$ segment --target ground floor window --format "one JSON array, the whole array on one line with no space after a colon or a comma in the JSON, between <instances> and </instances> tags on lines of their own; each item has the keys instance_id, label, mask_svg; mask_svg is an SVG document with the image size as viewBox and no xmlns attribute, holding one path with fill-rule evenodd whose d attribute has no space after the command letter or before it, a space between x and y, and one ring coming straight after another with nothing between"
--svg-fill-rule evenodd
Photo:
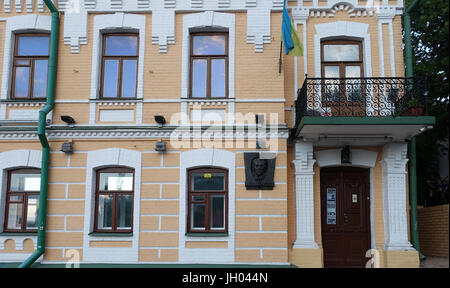
<instances>
[{"instance_id":1,"label":"ground floor window","mask_svg":"<svg viewBox=\"0 0 450 288\"><path fill-rule=\"evenodd\" d=\"M187 218L188 228L188 232L192 233L201 232L205 233L224 232L228 232L228 172L226 169L212 168L196 168L188 171L188 213Z\"/></svg>"},{"instance_id":2,"label":"ground floor window","mask_svg":"<svg viewBox=\"0 0 450 288\"><path fill-rule=\"evenodd\" d=\"M95 198L96 206L95 213L94 232L132 232L133 214L134 182L134 170L126 168L107 168L105 169L97 170L96 193Z\"/></svg>"},{"instance_id":3,"label":"ground floor window","mask_svg":"<svg viewBox=\"0 0 450 288\"><path fill-rule=\"evenodd\" d=\"M40 175L40 169L16 169L18 170L13 170L8 173L7 189L6 194L5 216L4 231L7 232L37 232L39 207Z\"/></svg>"}]
</instances>

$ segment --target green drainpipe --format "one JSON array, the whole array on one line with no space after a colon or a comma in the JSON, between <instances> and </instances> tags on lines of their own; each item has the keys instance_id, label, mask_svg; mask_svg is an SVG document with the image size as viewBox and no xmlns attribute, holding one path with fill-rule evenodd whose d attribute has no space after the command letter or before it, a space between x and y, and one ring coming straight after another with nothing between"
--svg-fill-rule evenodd
<instances>
[{"instance_id":1,"label":"green drainpipe","mask_svg":"<svg viewBox=\"0 0 450 288\"><path fill-rule=\"evenodd\" d=\"M411 240L414 248L418 251L420 260L426 259L425 257L420 251L420 247L418 230L417 209L417 177L416 154L416 138L412 137L408 147L409 157L409 167L408 171L409 179L409 187L411 214L410 213L411 236ZM413 59L411 35L411 19L409 13L416 7L420 0L414 0L405 11L404 16L405 47L406 77L413 77Z\"/></svg>"},{"instance_id":2,"label":"green drainpipe","mask_svg":"<svg viewBox=\"0 0 450 288\"><path fill-rule=\"evenodd\" d=\"M37 250L29 257L25 261L19 265L19 268L26 268L31 266L45 251L45 239L46 225L47 203L48 179L49 157L50 147L46 135L46 116L54 108L54 103L56 80L56 71L58 51L59 27L59 12L52 2L49 0L43 0L52 14L51 30L50 51L48 73L48 78L46 98L46 106L39 112L38 135L42 148L41 180L40 185L39 211L38 220L38 231Z\"/></svg>"}]
</instances>

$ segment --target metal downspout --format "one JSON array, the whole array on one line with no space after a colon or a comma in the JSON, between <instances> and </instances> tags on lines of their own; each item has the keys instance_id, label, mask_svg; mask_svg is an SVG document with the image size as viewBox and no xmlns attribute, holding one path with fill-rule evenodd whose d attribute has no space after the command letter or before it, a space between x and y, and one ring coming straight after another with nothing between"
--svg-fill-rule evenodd
<instances>
[{"instance_id":1,"label":"metal downspout","mask_svg":"<svg viewBox=\"0 0 450 288\"><path fill-rule=\"evenodd\" d=\"M417 209L417 175L416 152L416 138L413 136L409 143L408 147L409 169L408 167L409 185L409 197L411 210L410 215L411 239L413 247L418 251L420 260L426 259L425 257L420 251L420 247L418 230ZM406 75L407 78L413 77L413 62L411 34L411 19L409 13L416 7L420 0L414 0L405 11L404 18L405 46L405 53Z\"/></svg>"},{"instance_id":2,"label":"metal downspout","mask_svg":"<svg viewBox=\"0 0 450 288\"><path fill-rule=\"evenodd\" d=\"M22 268L26 268L31 266L45 251L45 241L46 223L47 205L48 175L50 147L45 133L46 131L46 120L47 114L54 108L54 101L56 81L56 68L58 52L59 26L59 12L52 2L49 0L43 0L52 14L51 31L50 50L46 99L46 106L39 112L38 135L42 148L42 155L40 193L39 204L37 250L22 263L17 267Z\"/></svg>"}]
</instances>

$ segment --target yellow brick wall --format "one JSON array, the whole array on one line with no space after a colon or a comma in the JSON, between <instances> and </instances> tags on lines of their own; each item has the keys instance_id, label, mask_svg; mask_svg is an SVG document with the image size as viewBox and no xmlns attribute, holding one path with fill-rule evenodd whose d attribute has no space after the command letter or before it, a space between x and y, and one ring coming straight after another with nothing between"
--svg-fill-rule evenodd
<instances>
[{"instance_id":1,"label":"yellow brick wall","mask_svg":"<svg viewBox=\"0 0 450 288\"><path fill-rule=\"evenodd\" d=\"M419 207L418 212L418 224L420 248L422 254L426 256L449 256L449 204L430 207Z\"/></svg>"},{"instance_id":2,"label":"yellow brick wall","mask_svg":"<svg viewBox=\"0 0 450 288\"><path fill-rule=\"evenodd\" d=\"M170 150L163 154L151 152L156 140L92 140L68 139L50 142L51 151L50 158L48 201L47 253L45 261L61 262L65 261L69 249L78 249L82 256L84 222L85 218L85 201L87 153L94 150L118 147L142 152L142 166L140 216L140 229L139 254L140 262L174 262L178 261L179 213L179 172L180 150ZM250 148L228 149L236 154L236 208L235 212L236 232L236 261L245 262L287 262L287 186L287 149L285 140L280 140L276 162L275 189L262 191L245 189L245 176L243 152ZM19 149L41 149L35 142L11 142L0 142L1 152ZM89 243L89 247L129 247L130 243L119 240L110 242L94 240ZM59 151L62 143L69 140L73 140L74 153L67 155ZM209 247L213 244L206 242L185 243L186 247ZM14 250L12 243L8 242L7 251ZM222 246L226 244L220 243L213 243ZM16 253L26 253L21 250Z\"/></svg>"}]
</instances>

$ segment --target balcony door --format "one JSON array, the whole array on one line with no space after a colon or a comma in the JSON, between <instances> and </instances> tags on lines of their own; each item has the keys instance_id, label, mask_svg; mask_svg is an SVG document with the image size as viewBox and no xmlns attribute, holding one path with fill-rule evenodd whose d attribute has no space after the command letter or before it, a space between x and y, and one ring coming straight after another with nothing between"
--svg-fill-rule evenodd
<instances>
[{"instance_id":1,"label":"balcony door","mask_svg":"<svg viewBox=\"0 0 450 288\"><path fill-rule=\"evenodd\" d=\"M348 40L329 40L321 42L321 66L323 78L327 78L324 82L322 89L322 106L326 112L330 114L329 116L366 116L365 101L363 90L363 82L360 78L364 77L363 65L362 44L360 41Z\"/></svg>"}]
</instances>

